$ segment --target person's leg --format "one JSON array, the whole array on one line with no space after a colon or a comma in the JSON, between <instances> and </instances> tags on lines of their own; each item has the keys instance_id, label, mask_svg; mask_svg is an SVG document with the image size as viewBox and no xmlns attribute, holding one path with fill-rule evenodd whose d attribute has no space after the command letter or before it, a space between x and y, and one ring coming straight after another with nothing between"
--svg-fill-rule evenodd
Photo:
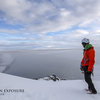
<instances>
[{"instance_id":1,"label":"person's leg","mask_svg":"<svg viewBox=\"0 0 100 100\"><path fill-rule=\"evenodd\" d=\"M86 72L84 70L84 78L87 84L88 84L88 88L87 91L91 91L91 89L88 83L87 78Z\"/></svg>"},{"instance_id":2,"label":"person's leg","mask_svg":"<svg viewBox=\"0 0 100 100\"><path fill-rule=\"evenodd\" d=\"M91 91L91 89L89 85L88 86L88 90Z\"/></svg>"},{"instance_id":3,"label":"person's leg","mask_svg":"<svg viewBox=\"0 0 100 100\"><path fill-rule=\"evenodd\" d=\"M97 92L91 79L91 73L87 73L86 71L84 72L85 80L86 81L88 85L88 89L93 93L97 93Z\"/></svg>"}]
</instances>

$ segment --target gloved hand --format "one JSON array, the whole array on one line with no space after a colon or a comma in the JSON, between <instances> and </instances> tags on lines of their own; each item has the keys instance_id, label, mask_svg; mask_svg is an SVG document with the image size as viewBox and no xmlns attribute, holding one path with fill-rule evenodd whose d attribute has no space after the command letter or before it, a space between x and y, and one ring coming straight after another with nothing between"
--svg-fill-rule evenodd
<instances>
[{"instance_id":1,"label":"gloved hand","mask_svg":"<svg viewBox=\"0 0 100 100\"><path fill-rule=\"evenodd\" d=\"M81 63L80 66L80 70L83 71L83 68Z\"/></svg>"},{"instance_id":2,"label":"gloved hand","mask_svg":"<svg viewBox=\"0 0 100 100\"><path fill-rule=\"evenodd\" d=\"M80 67L80 70L83 71L83 68Z\"/></svg>"}]
</instances>

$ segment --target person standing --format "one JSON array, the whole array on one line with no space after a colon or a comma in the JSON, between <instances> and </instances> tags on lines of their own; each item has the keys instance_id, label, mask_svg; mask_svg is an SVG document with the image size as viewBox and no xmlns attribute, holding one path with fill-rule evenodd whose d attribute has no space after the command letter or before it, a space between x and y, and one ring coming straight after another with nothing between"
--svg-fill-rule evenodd
<instances>
[{"instance_id":1,"label":"person standing","mask_svg":"<svg viewBox=\"0 0 100 100\"><path fill-rule=\"evenodd\" d=\"M95 94L97 94L97 90L95 88L91 78L91 74L93 73L93 69L95 61L95 52L94 47L90 44L89 39L85 38L83 39L82 40L82 45L84 49L83 52L83 57L81 63L81 69L80 67L81 71L85 72L84 73L84 76L85 80L88 85L88 87L87 91L90 91L90 93Z\"/></svg>"}]
</instances>

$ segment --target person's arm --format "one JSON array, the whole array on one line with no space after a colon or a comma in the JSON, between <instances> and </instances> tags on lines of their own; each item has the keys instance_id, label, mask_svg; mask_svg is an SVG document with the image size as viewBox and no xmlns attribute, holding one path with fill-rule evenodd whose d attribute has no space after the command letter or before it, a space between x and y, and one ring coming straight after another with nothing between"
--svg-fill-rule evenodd
<instances>
[{"instance_id":1,"label":"person's arm","mask_svg":"<svg viewBox=\"0 0 100 100\"><path fill-rule=\"evenodd\" d=\"M95 62L95 51L92 49L90 49L88 53L89 53L88 57L89 55L89 61L88 72L92 72L93 67Z\"/></svg>"},{"instance_id":2,"label":"person's arm","mask_svg":"<svg viewBox=\"0 0 100 100\"><path fill-rule=\"evenodd\" d=\"M83 57L80 64L80 70L83 71L83 66L82 65L84 62L84 49L83 52Z\"/></svg>"}]
</instances>

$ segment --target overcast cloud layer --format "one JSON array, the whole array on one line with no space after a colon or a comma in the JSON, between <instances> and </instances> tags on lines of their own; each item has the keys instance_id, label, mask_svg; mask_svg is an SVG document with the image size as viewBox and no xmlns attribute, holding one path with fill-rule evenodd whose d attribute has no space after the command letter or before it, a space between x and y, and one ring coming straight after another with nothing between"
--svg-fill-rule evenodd
<instances>
[{"instance_id":1,"label":"overcast cloud layer","mask_svg":"<svg viewBox=\"0 0 100 100\"><path fill-rule=\"evenodd\" d=\"M36 48L64 48L69 47L67 48L74 47L80 45L80 42L83 37L87 37L90 38L93 43L99 45L100 39L100 0L0 0L0 24L1 22L0 29L0 45L2 48L5 47L12 47L16 48L19 46L23 48L23 47Z\"/></svg>"}]
</instances>

